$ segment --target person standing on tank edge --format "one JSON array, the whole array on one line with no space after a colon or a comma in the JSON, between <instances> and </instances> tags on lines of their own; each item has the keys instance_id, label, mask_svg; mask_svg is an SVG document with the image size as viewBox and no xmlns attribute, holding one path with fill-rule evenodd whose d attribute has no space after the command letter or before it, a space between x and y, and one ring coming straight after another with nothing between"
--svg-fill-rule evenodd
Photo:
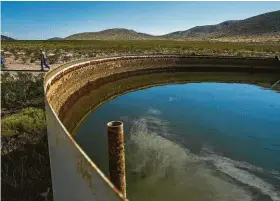
<instances>
[{"instance_id":1,"label":"person standing on tank edge","mask_svg":"<svg viewBox=\"0 0 280 201\"><path fill-rule=\"evenodd\" d=\"M41 70L43 71L44 70L44 66L48 68L49 69L51 68L47 65L46 60L46 55L44 50L43 49L39 49L41 50Z\"/></svg>"}]
</instances>

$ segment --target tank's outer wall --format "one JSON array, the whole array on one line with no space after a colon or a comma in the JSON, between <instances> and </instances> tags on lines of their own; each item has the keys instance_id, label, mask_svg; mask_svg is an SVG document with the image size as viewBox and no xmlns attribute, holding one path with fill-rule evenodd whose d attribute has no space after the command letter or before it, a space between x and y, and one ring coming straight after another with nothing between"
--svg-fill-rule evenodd
<instances>
[{"instance_id":1,"label":"tank's outer wall","mask_svg":"<svg viewBox=\"0 0 280 201\"><path fill-rule=\"evenodd\" d=\"M64 128L57 116L48 104L46 102L46 111L48 135L49 152L51 168L52 182L54 201L61 201L65 200L70 201L78 201L82 200L87 201L119 201L123 200L121 195L95 165L80 148Z\"/></svg>"}]
</instances>

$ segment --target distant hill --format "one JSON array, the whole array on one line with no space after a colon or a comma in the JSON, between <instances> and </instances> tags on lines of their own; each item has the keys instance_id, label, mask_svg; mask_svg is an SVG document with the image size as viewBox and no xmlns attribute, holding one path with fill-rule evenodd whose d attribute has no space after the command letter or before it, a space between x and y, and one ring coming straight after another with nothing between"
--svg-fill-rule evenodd
<instances>
[{"instance_id":1,"label":"distant hill","mask_svg":"<svg viewBox=\"0 0 280 201\"><path fill-rule=\"evenodd\" d=\"M223 40L227 39L231 40L236 39L247 40L253 40L257 39L264 40L275 40L280 41L280 11L276 11L263 14L242 20L231 20L223 22L219 24L213 25L197 26L187 30L183 31L178 31L174 32L164 35L158 36L154 36L149 34L141 33L135 31L122 28L108 29L103 31L97 32L87 32L74 34L69 36L64 39L69 40L162 40L166 39L171 40Z\"/></svg>"},{"instance_id":2,"label":"distant hill","mask_svg":"<svg viewBox=\"0 0 280 201\"><path fill-rule=\"evenodd\" d=\"M64 40L64 38L58 37L55 37L47 39L48 40Z\"/></svg>"},{"instance_id":3,"label":"distant hill","mask_svg":"<svg viewBox=\"0 0 280 201\"><path fill-rule=\"evenodd\" d=\"M64 38L56 37L51 38L46 40L208 40L231 41L275 41L280 42L280 10L277 11L266 13L252 17L242 20L231 20L223 22L222 23L213 25L197 26L187 30L173 32L165 35L157 36L152 35L144 33L136 32L137 31L121 28L109 29L97 32L91 32L77 33ZM13 40L15 39L5 36L1 35L1 40Z\"/></svg>"},{"instance_id":4,"label":"distant hill","mask_svg":"<svg viewBox=\"0 0 280 201\"><path fill-rule=\"evenodd\" d=\"M252 38L269 37L278 37L280 41L280 11L274 11L276 12L271 12L263 14L242 20L230 21L226 21L222 23L214 25L199 26L183 31L175 32L162 36L163 37L171 39L188 39L192 38L197 39L234 38L234 37L241 38L247 38L254 37Z\"/></svg>"},{"instance_id":5,"label":"distant hill","mask_svg":"<svg viewBox=\"0 0 280 201\"><path fill-rule=\"evenodd\" d=\"M212 35L213 33L226 29L237 22L238 21L226 21L219 24L215 25L213 25L197 26L187 30L183 31L179 31L170 33L162 36L163 37L174 39L180 39L198 37L198 38L203 37L208 37Z\"/></svg>"},{"instance_id":6,"label":"distant hill","mask_svg":"<svg viewBox=\"0 0 280 201\"><path fill-rule=\"evenodd\" d=\"M87 32L74 34L69 36L64 39L68 40L151 40L156 38L156 36L148 35L150 34L141 33L131 30L120 28L116 28L114 29L108 29L103 31L97 32Z\"/></svg>"},{"instance_id":7,"label":"distant hill","mask_svg":"<svg viewBox=\"0 0 280 201\"><path fill-rule=\"evenodd\" d=\"M5 41L14 40L16 39L9 37L2 35L1 36L1 41Z\"/></svg>"}]
</instances>

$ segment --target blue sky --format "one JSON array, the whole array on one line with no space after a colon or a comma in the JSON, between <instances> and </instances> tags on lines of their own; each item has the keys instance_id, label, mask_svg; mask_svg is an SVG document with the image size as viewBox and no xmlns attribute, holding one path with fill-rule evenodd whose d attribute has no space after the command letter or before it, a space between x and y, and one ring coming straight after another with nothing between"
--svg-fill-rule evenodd
<instances>
[{"instance_id":1,"label":"blue sky","mask_svg":"<svg viewBox=\"0 0 280 201\"><path fill-rule=\"evenodd\" d=\"M242 19L267 12L280 10L280 2L72 2L1 2L1 31L3 35L7 35L19 39L46 39L52 37L64 37L76 33L83 32L98 31L110 28L126 28L155 35L159 35L181 30L185 30L198 25L216 24L228 20L235 20Z\"/></svg>"}]
</instances>

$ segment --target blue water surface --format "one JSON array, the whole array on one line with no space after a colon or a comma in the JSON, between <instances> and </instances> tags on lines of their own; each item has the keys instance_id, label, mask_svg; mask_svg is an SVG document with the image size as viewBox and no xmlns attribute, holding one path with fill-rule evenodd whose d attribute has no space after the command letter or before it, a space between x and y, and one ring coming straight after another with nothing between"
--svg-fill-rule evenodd
<instances>
[{"instance_id":1,"label":"blue water surface","mask_svg":"<svg viewBox=\"0 0 280 201\"><path fill-rule=\"evenodd\" d=\"M106 140L106 122L113 120L124 120L126 133L130 132L132 126L131 122L138 118L150 115L168 122L169 135L163 136L186 148L196 155L202 156L205 148L209 149L221 157L254 167L256 170L261 169L256 175L268 183L270 191L265 188L262 191L260 185L256 187L251 182L249 184L267 196L273 190L280 191L280 182L279 178L280 166L280 94L275 91L262 88L258 86L245 84L209 83L193 83L189 84L177 84L154 87L147 89L129 93L114 99L89 115L77 130L76 135L77 140L92 157L97 159L98 164L106 173L108 164L106 160L98 158L96 153L91 152L92 146L100 146L100 150L98 154L106 154L107 149L103 147ZM277 200L277 194L271 194L269 198L272 200ZM164 133L158 132L159 136ZM235 175L235 179L240 177ZM274 174L275 178L270 176ZM242 169L243 165L238 168Z\"/></svg>"}]
</instances>

